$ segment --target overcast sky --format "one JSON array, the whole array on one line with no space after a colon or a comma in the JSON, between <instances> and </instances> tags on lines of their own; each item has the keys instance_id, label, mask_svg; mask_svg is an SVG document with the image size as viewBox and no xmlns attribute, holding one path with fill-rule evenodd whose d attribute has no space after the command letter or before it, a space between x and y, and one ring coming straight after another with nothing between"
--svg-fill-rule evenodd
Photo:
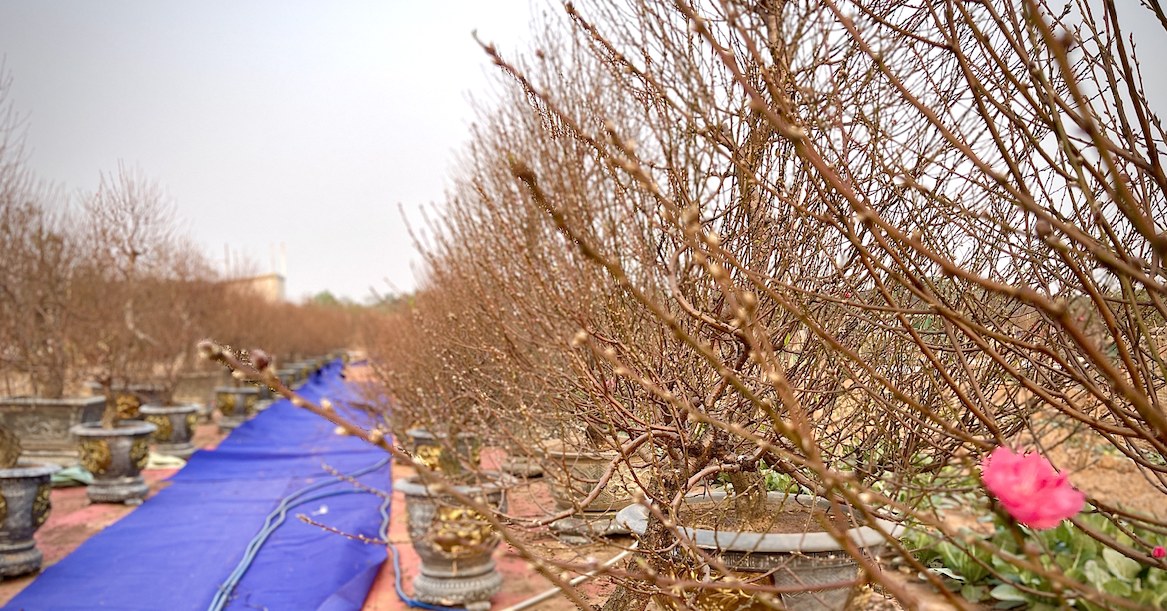
<instances>
[{"instance_id":1,"label":"overcast sky","mask_svg":"<svg viewBox=\"0 0 1167 611\"><path fill-rule=\"evenodd\" d=\"M470 31L506 49L517 50L528 37L530 0L352 1L80 1L0 0L0 54L14 82L11 97L17 110L30 116L27 139L34 171L72 191L95 189L101 171L116 170L119 159L139 167L165 187L194 235L218 261L224 259L225 246L257 263L261 272L271 271L270 245L287 244L288 296L294 299L326 289L358 300L373 286L384 293L386 278L402 291L412 290L415 255L398 210L399 202L411 210L443 198L453 155L466 140L467 126L473 117L468 95L489 99L489 68Z\"/></svg>"},{"instance_id":2,"label":"overcast sky","mask_svg":"<svg viewBox=\"0 0 1167 611\"><path fill-rule=\"evenodd\" d=\"M324 290L359 300L376 290L413 290L416 257L397 206L402 203L416 220L418 207L442 200L454 154L464 144L473 114L468 97L490 100L490 67L470 35L473 30L508 54L524 49L532 6L548 6L543 0L313 0L186 0L182 1L0 0L0 56L14 81L11 96L17 110L28 114L32 169L73 192L96 188L100 172L115 170L122 159L164 184L194 236L220 262L226 248L256 263L260 272L271 271L271 245L287 244L288 296L295 299ZM1138 15L1128 22L1139 36L1149 92L1160 108L1167 108L1167 81L1157 60L1167 55L1167 37L1144 9L1122 5Z\"/></svg>"}]
</instances>

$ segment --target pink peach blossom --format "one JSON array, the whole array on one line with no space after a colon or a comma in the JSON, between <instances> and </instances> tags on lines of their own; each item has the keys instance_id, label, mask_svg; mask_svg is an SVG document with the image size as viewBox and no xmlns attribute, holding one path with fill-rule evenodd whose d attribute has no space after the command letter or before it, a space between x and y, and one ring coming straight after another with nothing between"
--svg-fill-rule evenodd
<instances>
[{"instance_id":1,"label":"pink peach blossom","mask_svg":"<svg viewBox=\"0 0 1167 611\"><path fill-rule=\"evenodd\" d=\"M1152 551L1152 556L1157 559L1161 559L1167 556L1167 550L1162 546L1156 546Z\"/></svg>"},{"instance_id":2,"label":"pink peach blossom","mask_svg":"<svg viewBox=\"0 0 1167 611\"><path fill-rule=\"evenodd\" d=\"M987 489L996 496L1008 513L1021 523L1034 529L1048 529L1058 526L1063 519L1076 515L1084 505L1085 495L1071 486L1066 475L1058 473L1046 458L1036 453L1016 454L1006 447L998 447L981 463L982 479Z\"/></svg>"}]
</instances>

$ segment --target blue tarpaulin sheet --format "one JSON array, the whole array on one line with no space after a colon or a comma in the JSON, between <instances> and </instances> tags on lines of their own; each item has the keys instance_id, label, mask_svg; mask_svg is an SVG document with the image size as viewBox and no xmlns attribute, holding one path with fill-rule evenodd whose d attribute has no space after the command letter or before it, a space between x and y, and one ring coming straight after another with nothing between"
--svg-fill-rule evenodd
<instances>
[{"instance_id":1,"label":"blue tarpaulin sheet","mask_svg":"<svg viewBox=\"0 0 1167 611\"><path fill-rule=\"evenodd\" d=\"M316 482L335 479L323 466L348 474L384 460L386 453L357 439L337 435L333 424L282 399L231 433L214 451L196 451L185 468L172 477L170 485L124 518L92 537L67 557L47 568L35 581L3 607L3 611L60 611L106 609L130 611L203 611L244 556L248 544L263 527L266 518L286 496ZM385 548L331 533L295 518L298 513L343 532L377 538L382 519L379 509L383 499L371 494L339 494L296 507L257 554L226 608L230 610L253 609L323 611L359 610L386 555ZM315 375L299 392L307 398L351 399L337 360ZM391 476L388 464L356 479L373 488L388 490ZM341 480L317 492L325 492L353 486Z\"/></svg>"}]
</instances>

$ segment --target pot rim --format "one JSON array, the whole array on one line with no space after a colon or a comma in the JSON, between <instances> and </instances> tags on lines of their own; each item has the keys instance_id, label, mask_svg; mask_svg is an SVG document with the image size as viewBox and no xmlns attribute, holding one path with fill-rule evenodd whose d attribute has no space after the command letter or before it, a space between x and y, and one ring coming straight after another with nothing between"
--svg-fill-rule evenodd
<instances>
[{"instance_id":1,"label":"pot rim","mask_svg":"<svg viewBox=\"0 0 1167 611\"><path fill-rule=\"evenodd\" d=\"M215 394L257 394L260 390L258 386L247 386L245 387L216 387L214 390Z\"/></svg>"},{"instance_id":2,"label":"pot rim","mask_svg":"<svg viewBox=\"0 0 1167 611\"><path fill-rule=\"evenodd\" d=\"M47 406L54 407L58 406L75 407L87 407L98 402L105 403L105 396L66 396L58 398L50 398L34 396L10 396L0 397L0 405L13 406L26 406L40 407Z\"/></svg>"},{"instance_id":3,"label":"pot rim","mask_svg":"<svg viewBox=\"0 0 1167 611\"><path fill-rule=\"evenodd\" d=\"M19 459L16 467L5 469L0 469L0 479L9 479L38 477L53 474L60 470L62 466L52 463L43 463Z\"/></svg>"},{"instance_id":4,"label":"pot rim","mask_svg":"<svg viewBox=\"0 0 1167 611\"><path fill-rule=\"evenodd\" d=\"M682 527L686 535L702 548L730 551L780 553L817 552L844 552L844 548L826 532L790 533L758 533L721 530L697 529ZM617 515L616 520L638 534L644 534L647 529L648 508L635 503L623 509ZM875 547L886 542L884 535L869 526L862 526L845 531L852 542L861 547ZM771 491L767 499L773 501L793 500L804 508L826 500L813 495L794 495ZM727 494L723 491L713 491L708 493L686 497L686 501L709 502L726 498ZM875 522L893 538L903 531L903 527L887 520L875 517Z\"/></svg>"},{"instance_id":5,"label":"pot rim","mask_svg":"<svg viewBox=\"0 0 1167 611\"><path fill-rule=\"evenodd\" d=\"M150 434L156 430L157 426L148 422L136 420L123 420L118 423L115 429L103 429L100 422L82 423L70 427L70 433L82 437L120 437Z\"/></svg>"},{"instance_id":6,"label":"pot rim","mask_svg":"<svg viewBox=\"0 0 1167 611\"><path fill-rule=\"evenodd\" d=\"M413 439L440 440L449 438L449 434L445 432L436 433L423 427L415 427L407 430L406 435ZM458 432L455 437L459 440L473 440L481 437L475 433L465 432Z\"/></svg>"},{"instance_id":7,"label":"pot rim","mask_svg":"<svg viewBox=\"0 0 1167 611\"><path fill-rule=\"evenodd\" d=\"M462 494L490 493L507 490L505 486L513 480L511 476L498 472L488 471L483 474L496 477L493 481L477 485L462 485L446 486ZM431 490L431 485L427 485L420 482L420 476L414 475L393 480L393 491L400 491L404 494L416 496L439 496L441 492Z\"/></svg>"},{"instance_id":8,"label":"pot rim","mask_svg":"<svg viewBox=\"0 0 1167 611\"><path fill-rule=\"evenodd\" d=\"M153 403L142 405L139 409L139 413L158 415L166 415L178 413L193 413L199 411L203 405L199 403L190 402L186 403L180 403L172 405L165 405L158 403Z\"/></svg>"},{"instance_id":9,"label":"pot rim","mask_svg":"<svg viewBox=\"0 0 1167 611\"><path fill-rule=\"evenodd\" d=\"M551 459L561 459L582 458L592 460L610 461L621 458L621 454L615 450L605 449L601 450L591 449L574 449L561 439L556 438L542 442L540 446L546 458ZM630 466L634 468L646 467L650 463L634 452L628 455Z\"/></svg>"}]
</instances>

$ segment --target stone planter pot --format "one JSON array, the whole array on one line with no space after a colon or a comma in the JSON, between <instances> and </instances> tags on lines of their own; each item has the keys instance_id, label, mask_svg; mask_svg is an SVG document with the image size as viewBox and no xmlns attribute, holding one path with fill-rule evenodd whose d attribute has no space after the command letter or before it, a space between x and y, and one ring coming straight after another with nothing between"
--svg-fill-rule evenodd
<instances>
[{"instance_id":1,"label":"stone planter pot","mask_svg":"<svg viewBox=\"0 0 1167 611\"><path fill-rule=\"evenodd\" d=\"M295 369L287 368L281 368L276 371L276 375L284 385L290 388L297 380L297 372Z\"/></svg>"},{"instance_id":2,"label":"stone planter pot","mask_svg":"<svg viewBox=\"0 0 1167 611\"><path fill-rule=\"evenodd\" d=\"M273 390L265 384L254 382L249 382L249 385L253 386L258 391L257 400L260 401L271 401L273 397Z\"/></svg>"},{"instance_id":3,"label":"stone planter pot","mask_svg":"<svg viewBox=\"0 0 1167 611\"><path fill-rule=\"evenodd\" d=\"M856 580L860 577L860 567L829 534L822 532L807 532L788 534L776 534L685 528L684 532L698 546L716 556L733 571L747 573L770 573L775 586L805 587ZM852 587L812 590L804 592L781 594L782 604L790 611L843 611L854 596L856 588ZM877 531L867 525L846 530L847 536L868 554L876 555L887 540ZM808 495L789 495L779 492L770 492L768 501L801 510L817 506L824 509L830 508L830 503L824 499ZM637 504L622 509L616 519L629 527L632 532L643 535L647 531L648 513L647 507ZM709 598L722 605L728 597L740 596L739 604L746 605L751 598L747 592L728 590L710 591ZM689 497L686 501L689 506L726 500L726 492L716 491L703 496ZM881 528L895 536L899 529L892 522L877 520Z\"/></svg>"},{"instance_id":4,"label":"stone planter pot","mask_svg":"<svg viewBox=\"0 0 1167 611\"><path fill-rule=\"evenodd\" d=\"M480 466L481 440L477 435L469 433L458 433L452 445L447 441L448 435L444 433L433 433L425 429L415 428L406 431L413 455L430 469L438 471L447 477L456 480L472 475L472 471Z\"/></svg>"},{"instance_id":5,"label":"stone planter pot","mask_svg":"<svg viewBox=\"0 0 1167 611\"><path fill-rule=\"evenodd\" d=\"M61 468L54 463L38 464L21 460L15 468L0 469L0 578L12 577L37 571L41 567L42 553L35 545L34 533L46 520L50 511L51 474Z\"/></svg>"},{"instance_id":6,"label":"stone planter pot","mask_svg":"<svg viewBox=\"0 0 1167 611\"><path fill-rule=\"evenodd\" d=\"M12 397L0 398L0 424L4 425L21 439L23 450L22 457L33 462L50 462L66 467L77 465L80 459L76 438L69 432L71 428L82 423L99 422L106 402L103 396L50 399L31 397Z\"/></svg>"},{"instance_id":7,"label":"stone planter pot","mask_svg":"<svg viewBox=\"0 0 1167 611\"><path fill-rule=\"evenodd\" d=\"M252 386L245 387L221 387L216 389L216 406L222 414L218 424L220 429L224 431L230 431L235 429L249 418L255 416L259 393L259 388Z\"/></svg>"},{"instance_id":8,"label":"stone planter pot","mask_svg":"<svg viewBox=\"0 0 1167 611\"><path fill-rule=\"evenodd\" d=\"M620 458L616 451L595 451L570 447L561 440L552 440L544 443L545 460L542 467L558 509L569 509L577 507L594 489L613 460ZM647 463L633 455L630 459L631 467L627 462L620 464L607 484L594 500L582 509L589 513L615 512L633 503L633 492L640 489L633 476L633 470L645 467Z\"/></svg>"},{"instance_id":9,"label":"stone planter pot","mask_svg":"<svg viewBox=\"0 0 1167 611\"><path fill-rule=\"evenodd\" d=\"M298 383L306 381L310 373L309 365L304 362L293 362L285 364L285 368L295 372L295 382Z\"/></svg>"},{"instance_id":10,"label":"stone planter pot","mask_svg":"<svg viewBox=\"0 0 1167 611\"><path fill-rule=\"evenodd\" d=\"M87 489L88 498L93 502L123 502L129 505L139 504L149 490L140 474L148 459L150 436L157 428L154 424L140 421L122 421L113 429L102 429L99 423L81 424L70 429L80 440L81 464L94 475L94 479Z\"/></svg>"},{"instance_id":11,"label":"stone planter pot","mask_svg":"<svg viewBox=\"0 0 1167 611\"><path fill-rule=\"evenodd\" d=\"M231 385L232 381L231 375L223 368L218 370L203 372L195 372L184 374L179 378L173 394L173 401L179 403L191 403L203 405L204 410L202 415L209 416L209 408L213 407L215 396L215 389L218 387Z\"/></svg>"},{"instance_id":12,"label":"stone planter pot","mask_svg":"<svg viewBox=\"0 0 1167 611\"><path fill-rule=\"evenodd\" d=\"M522 454L508 454L502 461L501 470L511 475L522 478L533 478L543 476L543 468L541 463L538 459Z\"/></svg>"},{"instance_id":13,"label":"stone planter pot","mask_svg":"<svg viewBox=\"0 0 1167 611\"><path fill-rule=\"evenodd\" d=\"M486 611L491 607L489 599L502 590L502 577L496 570L492 555L502 539L478 513L462 505L450 495L432 490L415 476L397 480L393 486L405 496L409 533L413 546L421 561L419 572L413 583L415 597L424 602L446 606L463 606L469 611ZM505 511L505 492L497 482L480 485L455 486L456 491L485 501L490 507Z\"/></svg>"},{"instance_id":14,"label":"stone planter pot","mask_svg":"<svg viewBox=\"0 0 1167 611\"><path fill-rule=\"evenodd\" d=\"M156 404L145 405L140 408L144 421L154 424L157 428L152 437L158 453L185 459L190 457L195 450L192 439L197 426L198 416L203 406L191 403L167 406Z\"/></svg>"},{"instance_id":15,"label":"stone planter pot","mask_svg":"<svg viewBox=\"0 0 1167 611\"><path fill-rule=\"evenodd\" d=\"M160 402L164 388L158 385L148 384L134 384L127 386L115 386L110 389L117 403L119 419L126 420L138 419L140 415L139 408L144 404ZM94 396L104 397L104 388L96 382L90 382L85 385Z\"/></svg>"}]
</instances>

